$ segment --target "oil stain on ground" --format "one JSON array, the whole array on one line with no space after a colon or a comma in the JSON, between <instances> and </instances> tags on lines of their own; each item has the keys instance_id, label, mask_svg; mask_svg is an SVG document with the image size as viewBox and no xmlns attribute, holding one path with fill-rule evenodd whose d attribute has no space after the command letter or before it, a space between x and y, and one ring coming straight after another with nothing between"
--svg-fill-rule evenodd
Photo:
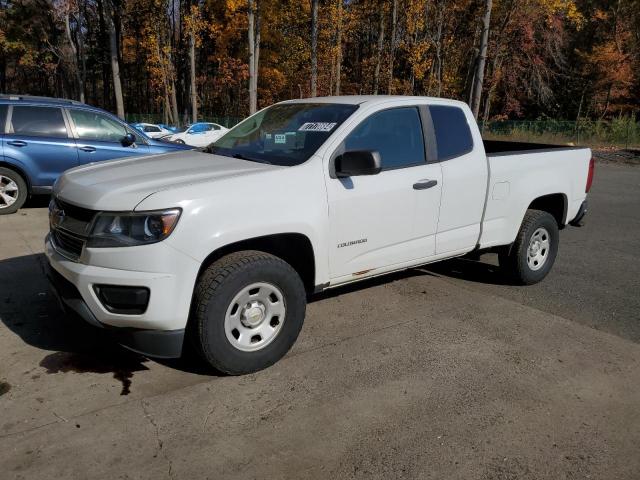
<instances>
[{"instance_id":1,"label":"oil stain on ground","mask_svg":"<svg viewBox=\"0 0 640 480\"><path fill-rule=\"evenodd\" d=\"M120 395L129 395L134 372L144 371L149 368L142 364L148 360L144 357L126 352L122 352L115 357L106 359L101 357L67 352L57 352L47 356L40 362L40 366L46 369L47 374L68 373L68 372L81 373L93 373L104 374L113 373L113 378L122 383L122 389Z\"/></svg>"},{"instance_id":2,"label":"oil stain on ground","mask_svg":"<svg viewBox=\"0 0 640 480\"><path fill-rule=\"evenodd\" d=\"M5 382L0 382L0 396L1 396L7 393L11 390L11 386L9 383Z\"/></svg>"}]
</instances>

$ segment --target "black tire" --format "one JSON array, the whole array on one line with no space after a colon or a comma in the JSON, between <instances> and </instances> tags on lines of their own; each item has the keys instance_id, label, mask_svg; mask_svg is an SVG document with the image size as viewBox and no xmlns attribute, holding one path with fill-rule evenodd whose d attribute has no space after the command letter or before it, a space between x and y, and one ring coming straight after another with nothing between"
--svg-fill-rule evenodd
<instances>
[{"instance_id":1,"label":"black tire","mask_svg":"<svg viewBox=\"0 0 640 480\"><path fill-rule=\"evenodd\" d=\"M555 218L549 213L538 210L527 210L516 239L514 243L499 254L499 264L505 275L514 283L524 285L536 284L546 277L553 265L557 256L559 241L559 230ZM546 257L538 268L535 258L529 261L529 249L533 235L537 232L543 232L540 238L544 238L544 232L539 229L544 229L548 235L548 249L545 253ZM544 252L544 248L540 248L540 253Z\"/></svg>"},{"instance_id":2,"label":"black tire","mask_svg":"<svg viewBox=\"0 0 640 480\"><path fill-rule=\"evenodd\" d=\"M206 362L219 371L231 375L246 374L267 368L282 358L296 341L304 321L306 306L306 293L303 283L296 271L287 263L278 257L259 251L243 251L230 254L218 260L206 269L199 279L195 288L191 322L189 326L191 340L197 351ZM242 290L255 283L264 282L274 286L281 291L286 312L280 329L271 342L257 351L242 351L232 344L225 332L225 317L235 298Z\"/></svg>"},{"instance_id":3,"label":"black tire","mask_svg":"<svg viewBox=\"0 0 640 480\"><path fill-rule=\"evenodd\" d=\"M174 143L185 145L185 141L181 140L183 139L178 139L174 141L176 142Z\"/></svg>"},{"instance_id":4,"label":"black tire","mask_svg":"<svg viewBox=\"0 0 640 480\"><path fill-rule=\"evenodd\" d=\"M8 186L7 178L17 186L17 192L14 190L5 194L16 198L10 206L7 206L7 202L0 195L0 215L5 215L14 213L22 207L26 201L28 196L28 190L26 182L20 174L13 170L5 167L0 167L0 175L5 181L0 180L0 193Z\"/></svg>"}]
</instances>

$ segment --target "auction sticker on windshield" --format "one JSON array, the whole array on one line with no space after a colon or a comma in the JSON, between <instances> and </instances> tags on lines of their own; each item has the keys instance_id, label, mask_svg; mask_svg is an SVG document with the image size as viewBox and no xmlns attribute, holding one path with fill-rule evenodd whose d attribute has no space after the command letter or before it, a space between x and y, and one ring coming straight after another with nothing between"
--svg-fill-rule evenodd
<instances>
[{"instance_id":1,"label":"auction sticker on windshield","mask_svg":"<svg viewBox=\"0 0 640 480\"><path fill-rule=\"evenodd\" d=\"M303 124L303 125L299 127L298 131L306 131L325 132L329 132L335 127L337 123L333 122L329 123L330 122L308 122Z\"/></svg>"}]
</instances>

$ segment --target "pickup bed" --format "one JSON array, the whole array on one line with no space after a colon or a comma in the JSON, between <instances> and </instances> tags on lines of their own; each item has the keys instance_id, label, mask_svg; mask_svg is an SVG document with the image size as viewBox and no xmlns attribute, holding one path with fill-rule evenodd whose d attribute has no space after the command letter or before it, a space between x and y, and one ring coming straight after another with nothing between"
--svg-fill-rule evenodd
<instances>
[{"instance_id":1,"label":"pickup bed","mask_svg":"<svg viewBox=\"0 0 640 480\"><path fill-rule=\"evenodd\" d=\"M483 140L466 103L423 97L352 96L294 100L273 105L246 119L204 150L114 161L71 169L56 182L50 209L50 229L45 249L51 268L50 278L64 305L94 325L112 333L126 347L150 356L169 357L181 356L186 335L205 361L227 374L241 374L265 368L286 354L302 328L308 294L363 279L474 252L497 251L502 270L514 283L529 284L542 280L550 271L558 251L559 231L567 225L579 225L586 212L586 198L594 174L590 149Z\"/></svg>"}]
</instances>

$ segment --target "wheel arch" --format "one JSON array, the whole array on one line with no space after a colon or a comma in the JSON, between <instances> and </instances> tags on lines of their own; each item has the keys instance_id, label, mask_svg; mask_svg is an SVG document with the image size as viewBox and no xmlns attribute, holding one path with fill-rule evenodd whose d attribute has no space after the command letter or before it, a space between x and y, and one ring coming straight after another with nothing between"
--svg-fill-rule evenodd
<instances>
[{"instance_id":1,"label":"wheel arch","mask_svg":"<svg viewBox=\"0 0 640 480\"><path fill-rule=\"evenodd\" d=\"M567 195L563 193L553 193L540 196L534 199L529 205L526 210L532 209L544 211L552 215L556 220L559 229L563 229L566 224L568 207L568 202Z\"/></svg>"},{"instance_id":2,"label":"wheel arch","mask_svg":"<svg viewBox=\"0 0 640 480\"><path fill-rule=\"evenodd\" d=\"M19 174L26 183L27 187L28 194L31 194L32 190L32 185L29 176L23 168L13 163L8 162L5 160L0 159L0 167L6 168L14 171Z\"/></svg>"},{"instance_id":3,"label":"wheel arch","mask_svg":"<svg viewBox=\"0 0 640 480\"><path fill-rule=\"evenodd\" d=\"M213 263L224 256L236 252L246 250L256 250L271 254L280 258L290 264L300 275L306 290L310 293L314 291L316 270L314 249L311 241L304 233L288 232L249 238L233 242L218 248L209 254L202 263L198 272L198 277Z\"/></svg>"}]
</instances>

